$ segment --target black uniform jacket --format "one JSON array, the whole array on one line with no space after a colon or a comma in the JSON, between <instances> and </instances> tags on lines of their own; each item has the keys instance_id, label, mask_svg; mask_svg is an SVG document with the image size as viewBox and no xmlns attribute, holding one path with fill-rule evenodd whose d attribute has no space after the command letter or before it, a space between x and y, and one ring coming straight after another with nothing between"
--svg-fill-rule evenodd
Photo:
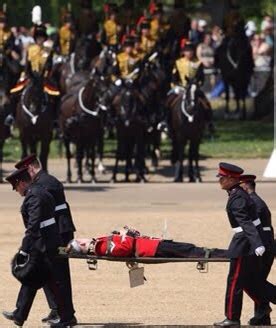
<instances>
[{"instance_id":1,"label":"black uniform jacket","mask_svg":"<svg viewBox=\"0 0 276 328\"><path fill-rule=\"evenodd\" d=\"M253 192L249 194L251 199L253 200L256 206L258 217L260 218L263 228L264 246L265 244L266 249L271 251L273 249L274 239L274 231L272 225L271 217L271 213L267 205L264 201L256 192Z\"/></svg>"},{"instance_id":2,"label":"black uniform jacket","mask_svg":"<svg viewBox=\"0 0 276 328\"><path fill-rule=\"evenodd\" d=\"M58 246L60 246L60 239L57 225L54 218L55 203L51 194L46 191L46 189L39 185L35 184L31 184L28 189L21 207L21 212L26 230L22 242L21 250L29 254L33 249L42 253L50 252L55 252Z\"/></svg>"},{"instance_id":3,"label":"black uniform jacket","mask_svg":"<svg viewBox=\"0 0 276 328\"><path fill-rule=\"evenodd\" d=\"M37 183L44 187L53 197L55 202L55 218L57 222L60 234L66 233L68 232L72 232L76 230L73 222L69 205L66 201L65 197L64 190L62 183L56 178L45 171L40 170L34 178L33 183Z\"/></svg>"},{"instance_id":4,"label":"black uniform jacket","mask_svg":"<svg viewBox=\"0 0 276 328\"><path fill-rule=\"evenodd\" d=\"M234 233L233 237L230 243L228 250L228 254L230 258L236 258L240 256L246 256L255 254L255 249L260 246L264 244L261 238L262 234L262 225L255 226L253 222L258 219L255 204L249 196L240 186L237 186L228 192L229 196L228 202L226 208L230 224L232 228L240 228L243 230L240 232Z\"/></svg>"}]
</instances>

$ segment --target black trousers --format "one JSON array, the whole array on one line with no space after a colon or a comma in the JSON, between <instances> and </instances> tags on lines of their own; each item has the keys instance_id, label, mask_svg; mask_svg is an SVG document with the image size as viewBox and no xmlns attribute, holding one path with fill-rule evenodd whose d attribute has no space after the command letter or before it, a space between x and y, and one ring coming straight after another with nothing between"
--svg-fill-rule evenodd
<instances>
[{"instance_id":1,"label":"black trousers","mask_svg":"<svg viewBox=\"0 0 276 328\"><path fill-rule=\"evenodd\" d=\"M49 277L47 281L47 284L52 293L57 304L58 312L61 318L67 318L67 315L65 307L63 291L60 287L59 281L59 277L56 268L58 267L58 263L56 257L44 255L45 257L45 261L49 267L50 271ZM16 309L14 313L15 318L19 321L26 321L27 319L35 297L38 290L38 288L28 285L22 284L19 292L16 304Z\"/></svg>"},{"instance_id":2,"label":"black trousers","mask_svg":"<svg viewBox=\"0 0 276 328\"><path fill-rule=\"evenodd\" d=\"M180 242L168 241L164 240L159 243L155 256L156 257L160 257L183 258L205 258L207 249L202 247L198 247L193 244ZM227 250L219 249L210 249L209 257L216 258L227 258Z\"/></svg>"},{"instance_id":3,"label":"black trousers","mask_svg":"<svg viewBox=\"0 0 276 328\"><path fill-rule=\"evenodd\" d=\"M271 270L272 265L274 261L274 254L271 252L265 252L263 256L262 257L262 266L260 274L262 279L263 279L265 282ZM255 302L255 314L265 308L269 305L269 302L266 302L266 301L259 304ZM268 316L269 318L269 315Z\"/></svg>"},{"instance_id":4,"label":"black trousers","mask_svg":"<svg viewBox=\"0 0 276 328\"><path fill-rule=\"evenodd\" d=\"M263 302L271 302L276 303L276 287L265 280L261 278L262 266L262 258L254 255L250 256L245 256L231 259L230 263L225 300L225 316L231 320L240 320L243 298L243 290L259 305Z\"/></svg>"},{"instance_id":5,"label":"black trousers","mask_svg":"<svg viewBox=\"0 0 276 328\"><path fill-rule=\"evenodd\" d=\"M60 261L58 261L58 265L56 269L57 270L57 274L59 278L59 285L62 290L64 295L66 295L66 302L65 307L69 313L75 313L73 305L72 296L72 291L70 271L69 260L67 259L63 259ZM49 308L52 310L58 310L58 307L55 298L50 286L47 283L43 288ZM62 246L66 246L74 237L74 232L68 232L60 235L62 242Z\"/></svg>"}]
</instances>

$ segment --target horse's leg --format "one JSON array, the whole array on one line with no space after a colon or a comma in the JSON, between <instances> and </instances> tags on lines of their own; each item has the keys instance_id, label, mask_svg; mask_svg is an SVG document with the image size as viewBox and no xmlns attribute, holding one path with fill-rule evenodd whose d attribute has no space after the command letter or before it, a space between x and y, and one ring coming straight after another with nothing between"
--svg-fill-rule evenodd
<instances>
[{"instance_id":1,"label":"horse's leg","mask_svg":"<svg viewBox=\"0 0 276 328\"><path fill-rule=\"evenodd\" d=\"M229 114L229 84L225 81L224 80L225 88L225 98L226 102L225 113L225 118L228 118Z\"/></svg>"},{"instance_id":2,"label":"horse's leg","mask_svg":"<svg viewBox=\"0 0 276 328\"><path fill-rule=\"evenodd\" d=\"M183 168L184 152L185 142L182 140L178 140L180 139L176 140L175 139L175 143L177 155L177 159L175 165L175 175L174 182L183 182Z\"/></svg>"},{"instance_id":3,"label":"horse's leg","mask_svg":"<svg viewBox=\"0 0 276 328\"><path fill-rule=\"evenodd\" d=\"M196 182L195 177L193 165L195 149L194 148L194 144L191 140L189 144L188 162L188 170L189 182Z\"/></svg>"},{"instance_id":4,"label":"horse's leg","mask_svg":"<svg viewBox=\"0 0 276 328\"><path fill-rule=\"evenodd\" d=\"M246 109L246 101L245 96L243 96L242 101L242 119L245 120L246 120L247 116Z\"/></svg>"},{"instance_id":5,"label":"horse's leg","mask_svg":"<svg viewBox=\"0 0 276 328\"><path fill-rule=\"evenodd\" d=\"M47 162L50 148L51 136L48 136L48 137L42 140L41 143L40 159L42 167L43 170L47 171Z\"/></svg>"},{"instance_id":6,"label":"horse's leg","mask_svg":"<svg viewBox=\"0 0 276 328\"><path fill-rule=\"evenodd\" d=\"M68 138L64 137L64 143L66 155L67 163L67 182L70 183L72 182L72 178L71 165L71 157L70 146L70 142Z\"/></svg>"},{"instance_id":7,"label":"horse's leg","mask_svg":"<svg viewBox=\"0 0 276 328\"><path fill-rule=\"evenodd\" d=\"M99 161L98 166L98 171L101 173L105 173L105 168L103 164L103 160L104 146L104 128L101 128L100 134L98 140L97 149Z\"/></svg>"},{"instance_id":8,"label":"horse's leg","mask_svg":"<svg viewBox=\"0 0 276 328\"><path fill-rule=\"evenodd\" d=\"M96 152L96 145L93 141L93 144L91 146L90 152L91 168L90 166L91 181L92 183L96 183L97 181L95 175L95 160L96 154L95 156Z\"/></svg>"},{"instance_id":9,"label":"horse's leg","mask_svg":"<svg viewBox=\"0 0 276 328\"><path fill-rule=\"evenodd\" d=\"M137 182L143 181L141 182L147 182L147 180L144 175L145 161L145 135L141 134L143 135L138 136L136 140L137 150L136 148L137 167L137 179L136 177Z\"/></svg>"},{"instance_id":10,"label":"horse's leg","mask_svg":"<svg viewBox=\"0 0 276 328\"><path fill-rule=\"evenodd\" d=\"M78 141L76 149L77 168L77 182L81 183L84 182L83 179L82 162L84 155L84 147L82 143Z\"/></svg>"},{"instance_id":11,"label":"horse's leg","mask_svg":"<svg viewBox=\"0 0 276 328\"><path fill-rule=\"evenodd\" d=\"M132 142L132 138L130 137L128 137L125 141L124 139L125 147L125 182L130 182L129 177L130 172L132 165L132 157L134 145L134 142Z\"/></svg>"},{"instance_id":12,"label":"horse's leg","mask_svg":"<svg viewBox=\"0 0 276 328\"><path fill-rule=\"evenodd\" d=\"M198 140L194 145L194 152L195 168L195 175L198 182L202 182L202 180L199 167L199 154L200 140Z\"/></svg>"},{"instance_id":13,"label":"horse's leg","mask_svg":"<svg viewBox=\"0 0 276 328\"><path fill-rule=\"evenodd\" d=\"M4 140L0 140L0 183L3 183L3 171L2 167L3 157L3 152Z\"/></svg>"},{"instance_id":14,"label":"horse's leg","mask_svg":"<svg viewBox=\"0 0 276 328\"><path fill-rule=\"evenodd\" d=\"M22 159L27 156L28 152L27 151L27 142L25 137L21 135L20 136L20 140L22 152L21 153L21 159Z\"/></svg>"}]
</instances>

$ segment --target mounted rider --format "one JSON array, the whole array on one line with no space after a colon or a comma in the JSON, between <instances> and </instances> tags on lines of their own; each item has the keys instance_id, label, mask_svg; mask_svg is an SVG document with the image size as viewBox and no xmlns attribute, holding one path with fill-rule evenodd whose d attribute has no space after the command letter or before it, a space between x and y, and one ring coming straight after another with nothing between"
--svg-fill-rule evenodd
<instances>
[{"instance_id":1,"label":"mounted rider","mask_svg":"<svg viewBox=\"0 0 276 328\"><path fill-rule=\"evenodd\" d=\"M145 19L140 25L141 35L141 47L143 51L147 54L151 54L153 51L156 45L156 41L151 35L150 25L150 21Z\"/></svg>"},{"instance_id":2,"label":"mounted rider","mask_svg":"<svg viewBox=\"0 0 276 328\"><path fill-rule=\"evenodd\" d=\"M140 61L140 57L134 50L134 38L131 36L127 36L123 43L123 51L116 55L116 58L113 64L113 74L112 79L114 83L111 85L110 89L102 100L105 103L112 102L114 99L120 92L125 83L129 79L134 79L136 76L135 71L138 67Z\"/></svg>"},{"instance_id":3,"label":"mounted rider","mask_svg":"<svg viewBox=\"0 0 276 328\"><path fill-rule=\"evenodd\" d=\"M204 94L200 89L204 82L204 76L203 65L197 58L195 54L195 50L194 46L191 42L187 41L182 45L180 52L181 57L176 60L173 69L172 74L171 89L168 94L166 105L167 108L171 108L178 98L182 96L186 92L186 88L191 80L195 82L197 86L196 92L200 103L206 111L207 121L211 122L212 118L212 111L211 106L208 100ZM165 113L167 122L162 121L159 125L159 129L167 129L167 124L170 120L170 115L169 111Z\"/></svg>"},{"instance_id":4,"label":"mounted rider","mask_svg":"<svg viewBox=\"0 0 276 328\"><path fill-rule=\"evenodd\" d=\"M21 51L20 47L15 44L15 40L14 36L10 30L7 25L7 18L5 12L0 12L0 65L2 73L4 69L7 69L9 73L9 77L7 85L4 86L7 90L14 85L20 73L21 67L20 68Z\"/></svg>"},{"instance_id":5,"label":"mounted rider","mask_svg":"<svg viewBox=\"0 0 276 328\"><path fill-rule=\"evenodd\" d=\"M76 38L76 34L74 25L74 21L73 16L71 12L68 12L63 15L62 19L63 23L58 32L58 37L55 43L55 51L65 59L69 57L69 56L74 50Z\"/></svg>"},{"instance_id":6,"label":"mounted rider","mask_svg":"<svg viewBox=\"0 0 276 328\"><path fill-rule=\"evenodd\" d=\"M5 121L5 125L12 125L14 121L15 115L16 105L19 98L24 88L28 85L30 77L32 77L34 74L43 75L45 79L44 88L44 92L51 96L59 96L60 93L50 80L50 76L52 67L52 63L53 49L50 49L44 45L44 44L48 37L46 31L46 27L42 23L39 25L35 25L33 31L33 36L35 43L30 45L27 49L26 63L24 72L22 72L20 79L16 86L10 90L10 94L14 96L13 97L11 103L11 114L8 115Z\"/></svg>"},{"instance_id":7,"label":"mounted rider","mask_svg":"<svg viewBox=\"0 0 276 328\"><path fill-rule=\"evenodd\" d=\"M106 11L106 15L107 17L103 25L103 32L102 41L108 48L114 50L112 51L117 51L118 49L120 38L121 27L118 22L118 17L117 19L118 11L117 6L111 6L109 5Z\"/></svg>"}]
</instances>

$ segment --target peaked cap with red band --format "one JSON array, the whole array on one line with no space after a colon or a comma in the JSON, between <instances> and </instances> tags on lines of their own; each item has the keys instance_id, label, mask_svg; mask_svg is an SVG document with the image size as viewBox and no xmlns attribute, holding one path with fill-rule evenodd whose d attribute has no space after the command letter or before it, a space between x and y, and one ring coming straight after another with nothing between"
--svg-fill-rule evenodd
<instances>
[{"instance_id":1,"label":"peaked cap with red band","mask_svg":"<svg viewBox=\"0 0 276 328\"><path fill-rule=\"evenodd\" d=\"M250 182L255 181L256 177L256 175L246 174L242 175L239 177L239 178L241 182Z\"/></svg>"},{"instance_id":2,"label":"peaked cap with red band","mask_svg":"<svg viewBox=\"0 0 276 328\"><path fill-rule=\"evenodd\" d=\"M234 177L239 178L244 171L243 169L235 165L228 163L222 162L220 163L219 164L219 170L217 176L218 177L225 176L230 177Z\"/></svg>"},{"instance_id":3,"label":"peaked cap with red band","mask_svg":"<svg viewBox=\"0 0 276 328\"><path fill-rule=\"evenodd\" d=\"M37 160L37 158L35 154L32 154L24 158L20 161L15 164L15 168L19 169L25 167L26 167L36 160Z\"/></svg>"},{"instance_id":4,"label":"peaked cap with red band","mask_svg":"<svg viewBox=\"0 0 276 328\"><path fill-rule=\"evenodd\" d=\"M10 183L12 185L13 189L14 190L19 182L24 176L28 175L27 169L26 167L22 167L22 168L15 170L8 176L6 177L6 181Z\"/></svg>"}]
</instances>

